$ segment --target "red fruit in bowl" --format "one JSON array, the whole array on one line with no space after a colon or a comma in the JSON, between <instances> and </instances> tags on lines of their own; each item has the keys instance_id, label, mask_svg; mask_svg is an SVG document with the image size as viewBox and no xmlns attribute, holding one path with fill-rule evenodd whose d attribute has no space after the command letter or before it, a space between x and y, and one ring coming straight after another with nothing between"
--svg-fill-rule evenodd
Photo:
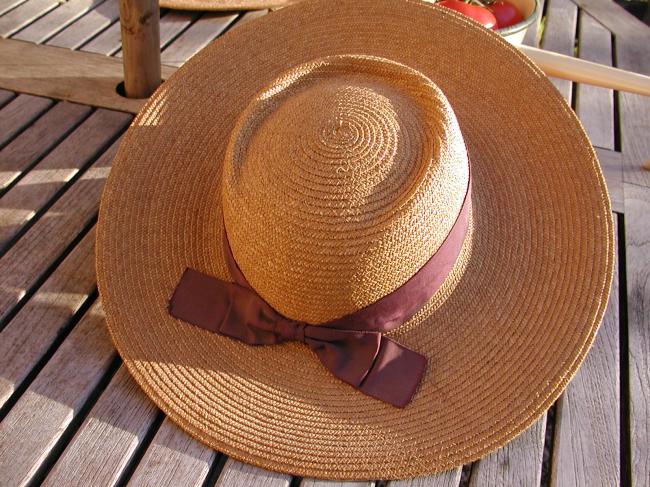
<instances>
[{"instance_id":1,"label":"red fruit in bowl","mask_svg":"<svg viewBox=\"0 0 650 487\"><path fill-rule=\"evenodd\" d=\"M497 27L499 29L513 25L523 20L523 16L513 4L503 0L498 0L486 6L488 10L490 10L496 19Z\"/></svg>"},{"instance_id":2,"label":"red fruit in bowl","mask_svg":"<svg viewBox=\"0 0 650 487\"><path fill-rule=\"evenodd\" d=\"M487 8L477 5L473 5L457 0L443 0L436 3L436 4L459 12L477 21L487 28L493 29L497 25L497 21L495 17Z\"/></svg>"}]
</instances>

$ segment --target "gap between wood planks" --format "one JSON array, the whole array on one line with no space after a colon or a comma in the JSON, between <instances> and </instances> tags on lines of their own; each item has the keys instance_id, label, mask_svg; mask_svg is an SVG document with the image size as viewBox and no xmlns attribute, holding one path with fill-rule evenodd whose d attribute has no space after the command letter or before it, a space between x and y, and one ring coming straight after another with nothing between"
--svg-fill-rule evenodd
<instances>
[{"instance_id":1,"label":"gap between wood planks","mask_svg":"<svg viewBox=\"0 0 650 487\"><path fill-rule=\"evenodd\" d=\"M49 46L39 45L8 39L0 39L0 87L9 90L63 100L137 114L147 99L128 99L116 93L116 88L123 78L123 69L122 60L91 53L75 51ZM163 80L169 78L178 68L162 65Z\"/></svg>"}]
</instances>

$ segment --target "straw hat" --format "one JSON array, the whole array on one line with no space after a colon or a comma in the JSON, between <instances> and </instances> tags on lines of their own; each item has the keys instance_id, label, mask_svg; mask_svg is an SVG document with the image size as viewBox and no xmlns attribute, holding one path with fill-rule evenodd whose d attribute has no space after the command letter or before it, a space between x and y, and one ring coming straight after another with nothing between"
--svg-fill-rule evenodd
<instances>
[{"instance_id":1,"label":"straw hat","mask_svg":"<svg viewBox=\"0 0 650 487\"><path fill-rule=\"evenodd\" d=\"M190 10L224 11L247 10L274 9L284 7L299 0L160 0L159 3L162 8Z\"/></svg>"},{"instance_id":2,"label":"straw hat","mask_svg":"<svg viewBox=\"0 0 650 487\"><path fill-rule=\"evenodd\" d=\"M474 460L505 444L533 423L558 397L586 355L605 310L613 269L613 228L608 196L596 156L577 118L540 70L499 36L454 13L420 2L405 0L307 0L231 31L190 60L155 93L124 136L102 198L97 237L98 283L110 333L130 372L157 405L192 436L236 459L270 469L302 476L342 479L404 478L442 471ZM411 318L381 338L425 359L420 381L418 364L399 373L417 386L402 408L338 379L312 347L295 341L255 347L170 315L169 303L192 268L203 279L238 290L288 319L320 326L297 326L288 338L300 339L341 316L356 316L412 283L441 251L458 227L463 235L441 283ZM248 282L252 291L226 281Z\"/></svg>"}]
</instances>

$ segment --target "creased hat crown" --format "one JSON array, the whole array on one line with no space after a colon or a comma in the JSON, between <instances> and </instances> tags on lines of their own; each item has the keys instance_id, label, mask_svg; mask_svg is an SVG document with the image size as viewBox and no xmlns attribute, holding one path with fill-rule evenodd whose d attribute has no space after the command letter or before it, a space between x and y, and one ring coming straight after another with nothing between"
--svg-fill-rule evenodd
<instances>
[{"instance_id":1,"label":"creased hat crown","mask_svg":"<svg viewBox=\"0 0 650 487\"><path fill-rule=\"evenodd\" d=\"M234 257L249 283L271 306L289 318L320 324L364 307L390 293L407 281L440 247L457 218L468 187L469 171L466 149L455 115L445 96L430 79L403 65L377 57L345 55L321 58L289 70L251 100L235 126L226 155L223 184L224 222Z\"/></svg>"}]
</instances>

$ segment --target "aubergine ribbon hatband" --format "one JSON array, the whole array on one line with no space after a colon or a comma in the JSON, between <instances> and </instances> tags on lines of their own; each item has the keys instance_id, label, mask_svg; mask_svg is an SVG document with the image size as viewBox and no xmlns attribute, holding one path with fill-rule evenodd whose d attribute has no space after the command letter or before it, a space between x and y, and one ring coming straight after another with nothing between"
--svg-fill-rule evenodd
<instances>
[{"instance_id":1,"label":"aubergine ribbon hatband","mask_svg":"<svg viewBox=\"0 0 650 487\"><path fill-rule=\"evenodd\" d=\"M224 244L225 258L234 283L221 280L189 268L184 273L170 300L169 313L175 317L209 331L235 339L250 345L271 345L289 341L304 342L333 375L365 394L398 407L404 407L409 403L426 369L426 357L381 334L399 326L410 318L429 300L442 284L457 260L468 229L471 203L471 183L457 219L443 243L423 267L398 289L360 310L320 325L312 325L291 320L281 315L253 290L236 263L224 231Z\"/></svg>"}]
</instances>

